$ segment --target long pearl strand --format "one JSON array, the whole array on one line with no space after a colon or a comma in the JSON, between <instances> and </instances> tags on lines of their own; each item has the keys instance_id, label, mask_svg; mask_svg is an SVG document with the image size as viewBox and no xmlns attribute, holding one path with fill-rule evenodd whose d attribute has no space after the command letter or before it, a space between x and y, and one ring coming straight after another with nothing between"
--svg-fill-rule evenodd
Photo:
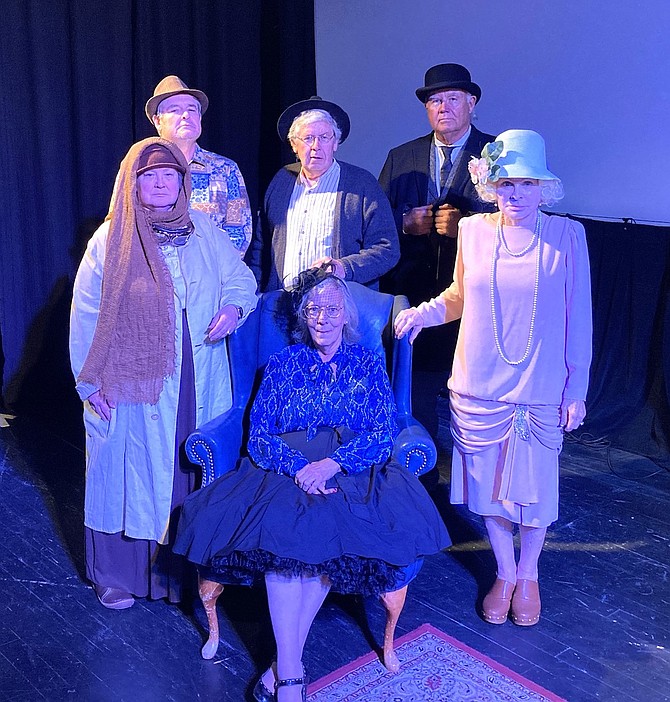
<instances>
[{"instance_id":1,"label":"long pearl strand","mask_svg":"<svg viewBox=\"0 0 670 702\"><path fill-rule=\"evenodd\" d=\"M503 214L501 213L496 226L496 235L493 243L490 279L490 301L494 338L497 351L503 361L509 365L516 366L520 365L528 358L532 345L537 308L541 258L541 243L542 221L541 214L538 210L534 233L529 244L518 252L512 252L507 246L504 240L502 228L503 224ZM507 254L513 257L518 258L530 251L535 243L537 243L535 280L530 323L528 338L525 350L520 360L510 360L503 351L499 335L499 327L495 303L496 273L496 256L500 245Z\"/></svg>"}]
</instances>

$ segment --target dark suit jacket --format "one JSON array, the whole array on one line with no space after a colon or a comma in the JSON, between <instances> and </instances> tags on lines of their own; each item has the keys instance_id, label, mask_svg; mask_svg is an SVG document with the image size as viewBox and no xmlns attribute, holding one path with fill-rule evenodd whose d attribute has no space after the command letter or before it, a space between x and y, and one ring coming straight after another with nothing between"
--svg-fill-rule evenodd
<instances>
[{"instance_id":1,"label":"dark suit jacket","mask_svg":"<svg viewBox=\"0 0 670 702\"><path fill-rule=\"evenodd\" d=\"M388 155L379 177L380 184L389 199L399 234L401 254L400 262L382 282L382 289L395 294L406 294L413 305L429 299L443 290L451 283L456 251L456 240L433 233L429 236L418 237L402 234L402 215L410 209L432 203L436 205L447 203L459 209L465 215L480 212L492 211L495 207L479 200L467 168L471 156L479 157L484 144L495 140L495 136L480 132L474 127L452 170L453 174L452 181L447 193L440 198L431 185L430 170L430 151L432 147L433 132L392 149Z\"/></svg>"}]
</instances>

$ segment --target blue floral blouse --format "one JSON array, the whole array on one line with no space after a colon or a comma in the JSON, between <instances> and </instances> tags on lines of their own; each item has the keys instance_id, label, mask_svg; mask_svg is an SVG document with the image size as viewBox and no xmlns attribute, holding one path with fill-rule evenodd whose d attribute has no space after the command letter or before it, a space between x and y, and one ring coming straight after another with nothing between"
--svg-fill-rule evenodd
<instances>
[{"instance_id":1,"label":"blue floral blouse","mask_svg":"<svg viewBox=\"0 0 670 702\"><path fill-rule=\"evenodd\" d=\"M288 347L269 359L261 385L253 405L250 418L251 431L248 446L249 455L256 464L265 470L292 476L309 462L302 453L290 447L277 435L306 429L308 439L312 439L319 427L347 427L357 435L339 448L331 455L346 475L369 469L372 465L386 462L390 456L396 431L396 410L389 382L382 359L374 352L357 344L343 343L330 362L324 363L315 349L302 344Z\"/></svg>"}]
</instances>

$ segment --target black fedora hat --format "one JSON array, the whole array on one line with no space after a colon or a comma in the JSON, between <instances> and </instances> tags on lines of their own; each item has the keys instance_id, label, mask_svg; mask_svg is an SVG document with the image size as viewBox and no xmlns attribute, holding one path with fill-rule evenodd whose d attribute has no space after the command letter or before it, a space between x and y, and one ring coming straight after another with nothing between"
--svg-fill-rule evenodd
<instances>
[{"instance_id":1,"label":"black fedora hat","mask_svg":"<svg viewBox=\"0 0 670 702\"><path fill-rule=\"evenodd\" d=\"M350 120L348 114L340 107L336 104L328 101L323 100L317 96L313 96L309 99L300 101L295 103L284 110L280 116L277 123L277 131L282 141L286 140L292 124L295 118L303 112L310 110L321 110L330 114L338 126L341 132L341 137L339 143L343 143L349 134L350 130Z\"/></svg>"},{"instance_id":2,"label":"black fedora hat","mask_svg":"<svg viewBox=\"0 0 670 702\"><path fill-rule=\"evenodd\" d=\"M431 94L439 91L448 90L463 90L473 95L478 103L481 97L481 89L476 83L472 82L470 73L466 68L459 64L451 63L435 65L428 69L425 74L424 81L424 86L415 90L417 96L421 102L425 103Z\"/></svg>"}]
</instances>

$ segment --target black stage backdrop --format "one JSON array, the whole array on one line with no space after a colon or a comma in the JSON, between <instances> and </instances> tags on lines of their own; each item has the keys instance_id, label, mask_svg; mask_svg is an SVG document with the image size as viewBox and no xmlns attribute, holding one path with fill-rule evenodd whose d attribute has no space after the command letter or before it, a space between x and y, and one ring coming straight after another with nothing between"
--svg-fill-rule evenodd
<instances>
[{"instance_id":1,"label":"black stage backdrop","mask_svg":"<svg viewBox=\"0 0 670 702\"><path fill-rule=\"evenodd\" d=\"M0 337L4 354L4 400L17 410L62 417L62 404L72 402L73 388L67 358L67 328L72 280L87 240L105 216L119 163L133 142L156 133L144 114L144 104L161 78L174 72L190 86L205 90L210 100L200 143L204 148L229 156L240 165L254 209L271 175L290 158L273 127L283 107L315 94L314 13L311 0L3 0L0 27L0 166L3 172L0 193Z\"/></svg>"},{"instance_id":2,"label":"black stage backdrop","mask_svg":"<svg viewBox=\"0 0 670 702\"><path fill-rule=\"evenodd\" d=\"M604 438L618 446L667 462L670 449L670 272L670 228L636 224L632 221L617 223L581 219L586 229L591 268L594 330L593 359L587 403L587 418L583 429L594 438Z\"/></svg>"},{"instance_id":3,"label":"black stage backdrop","mask_svg":"<svg viewBox=\"0 0 670 702\"><path fill-rule=\"evenodd\" d=\"M119 162L133 142L154 133L142 110L156 83L170 72L208 93L211 105L203 120L202 146L235 159L243 171L254 211L270 178L292 155L278 140L274 124L283 107L315 93L314 16L312 0L3 0L0 27L0 169L0 373L4 362L4 398L13 408L60 424L73 415L78 432L80 410L67 360L68 315L72 281L85 244L106 213ZM593 280L594 324L594 358L585 433L651 455L667 456L669 427L670 349L670 228L585 221Z\"/></svg>"}]
</instances>

